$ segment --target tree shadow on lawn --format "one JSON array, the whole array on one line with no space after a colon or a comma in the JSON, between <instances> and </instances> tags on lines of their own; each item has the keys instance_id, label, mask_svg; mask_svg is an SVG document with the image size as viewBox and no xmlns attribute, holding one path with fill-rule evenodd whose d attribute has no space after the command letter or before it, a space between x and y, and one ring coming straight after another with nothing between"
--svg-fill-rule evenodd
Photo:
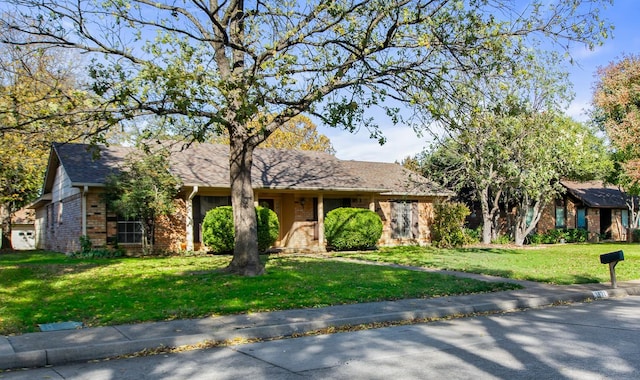
<instances>
[{"instance_id":1,"label":"tree shadow on lawn","mask_svg":"<svg viewBox=\"0 0 640 380\"><path fill-rule=\"evenodd\" d=\"M517 255L521 255L527 253L527 250L523 248L521 249L506 248L486 247L468 247L464 248L461 248L453 250L454 252L473 253L486 253L502 255L510 254Z\"/></svg>"},{"instance_id":2,"label":"tree shadow on lawn","mask_svg":"<svg viewBox=\"0 0 640 380\"><path fill-rule=\"evenodd\" d=\"M569 274L561 276L557 275L552 277L548 276L539 276L527 275L523 277L519 277L514 271L510 270L488 268L480 266L466 267L463 271L471 273L481 274L517 280L528 281L558 285L588 284L591 283L600 283L601 279L597 277L586 274Z\"/></svg>"}]
</instances>

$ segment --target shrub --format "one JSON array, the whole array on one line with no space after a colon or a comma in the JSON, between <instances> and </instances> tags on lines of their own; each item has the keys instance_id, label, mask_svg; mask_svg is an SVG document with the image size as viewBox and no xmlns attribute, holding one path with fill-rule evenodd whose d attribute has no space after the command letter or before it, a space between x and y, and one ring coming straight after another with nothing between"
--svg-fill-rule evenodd
<instances>
[{"instance_id":1,"label":"shrub","mask_svg":"<svg viewBox=\"0 0 640 380\"><path fill-rule=\"evenodd\" d=\"M542 234L538 233L531 234L529 240L531 244L556 244L563 241L567 243L580 243L588 241L588 231L584 229L552 229Z\"/></svg>"},{"instance_id":2,"label":"shrub","mask_svg":"<svg viewBox=\"0 0 640 380\"><path fill-rule=\"evenodd\" d=\"M382 235L382 221L378 214L370 210L355 208L340 208L330 211L327 215L325 221L325 234L328 247L335 250L355 250L374 248Z\"/></svg>"},{"instance_id":3,"label":"shrub","mask_svg":"<svg viewBox=\"0 0 640 380\"><path fill-rule=\"evenodd\" d=\"M584 229L567 229L565 235L565 239L567 243L582 243L587 241L588 239L588 231Z\"/></svg>"},{"instance_id":4,"label":"shrub","mask_svg":"<svg viewBox=\"0 0 640 380\"><path fill-rule=\"evenodd\" d=\"M510 236L506 234L503 234L498 236L491 241L493 243L491 244L505 245L509 244L513 241L512 240Z\"/></svg>"},{"instance_id":5,"label":"shrub","mask_svg":"<svg viewBox=\"0 0 640 380\"><path fill-rule=\"evenodd\" d=\"M533 233L528 236L528 240L530 244L542 244L544 235L539 233Z\"/></svg>"},{"instance_id":6,"label":"shrub","mask_svg":"<svg viewBox=\"0 0 640 380\"><path fill-rule=\"evenodd\" d=\"M116 249L102 248L94 248L92 243L89 237L85 235L79 237L81 250L67 255L73 258L111 258L120 257L124 255L124 251L116 247Z\"/></svg>"},{"instance_id":7,"label":"shrub","mask_svg":"<svg viewBox=\"0 0 640 380\"><path fill-rule=\"evenodd\" d=\"M463 227L465 219L470 213L468 207L462 203L454 202L443 202L434 204L434 217L432 229L432 242L436 247L447 248L460 247L473 241L465 234Z\"/></svg>"},{"instance_id":8,"label":"shrub","mask_svg":"<svg viewBox=\"0 0 640 380\"><path fill-rule=\"evenodd\" d=\"M235 235L233 221L233 214L231 206L223 206L212 209L207 212L203 221L202 230L202 236L204 245L213 252L220 253L228 253L233 251Z\"/></svg>"},{"instance_id":9,"label":"shrub","mask_svg":"<svg viewBox=\"0 0 640 380\"><path fill-rule=\"evenodd\" d=\"M269 208L259 206L256 208L257 222L258 248L261 252L265 251L273 245L278 238L279 230L279 224L277 214Z\"/></svg>"},{"instance_id":10,"label":"shrub","mask_svg":"<svg viewBox=\"0 0 640 380\"><path fill-rule=\"evenodd\" d=\"M463 231L466 237L466 244L475 244L480 242L482 238L482 228L481 226L474 229L468 228L464 228Z\"/></svg>"},{"instance_id":11,"label":"shrub","mask_svg":"<svg viewBox=\"0 0 640 380\"><path fill-rule=\"evenodd\" d=\"M205 246L215 253L230 253L233 251L235 242L235 234L233 220L233 211L231 206L221 206L208 211L203 222L203 242ZM278 219L276 213L269 209L259 206L256 208L257 224L258 248L261 252L271 247L278 237L279 227Z\"/></svg>"}]
</instances>

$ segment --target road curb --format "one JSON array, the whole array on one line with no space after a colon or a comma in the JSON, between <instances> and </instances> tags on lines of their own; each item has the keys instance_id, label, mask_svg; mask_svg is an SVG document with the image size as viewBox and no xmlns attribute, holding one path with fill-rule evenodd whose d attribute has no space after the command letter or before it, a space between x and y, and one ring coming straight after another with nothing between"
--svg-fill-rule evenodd
<instances>
[{"instance_id":1,"label":"road curb","mask_svg":"<svg viewBox=\"0 0 640 380\"><path fill-rule=\"evenodd\" d=\"M33 351L15 352L7 338L0 337L0 369L31 368L102 359L138 353L145 350L151 350L167 347L194 346L208 342L220 342L239 339L268 339L292 336L332 327L338 328L379 323L397 323L407 321L435 319L453 316L466 316L485 313L505 312L523 309L544 307L560 303L582 302L587 300L634 295L640 295L640 286L617 289L551 292L547 295L536 295L532 292L520 291L513 292L514 299L496 300L446 306L434 306L413 310L405 310L347 317L334 316L324 319L241 328L226 328L208 333L179 335L91 344L80 344L68 347L47 348Z\"/></svg>"}]
</instances>

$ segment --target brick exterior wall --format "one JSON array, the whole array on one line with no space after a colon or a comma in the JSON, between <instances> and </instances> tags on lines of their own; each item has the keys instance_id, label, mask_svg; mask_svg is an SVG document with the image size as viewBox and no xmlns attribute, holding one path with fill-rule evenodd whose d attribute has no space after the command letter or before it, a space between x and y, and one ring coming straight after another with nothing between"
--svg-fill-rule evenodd
<instances>
[{"instance_id":1,"label":"brick exterior wall","mask_svg":"<svg viewBox=\"0 0 640 380\"><path fill-rule=\"evenodd\" d=\"M375 208L383 223L383 232L378 245L386 246L408 244L426 244L431 242L431 232L430 228L433 218L433 200L423 201L417 201L418 236L411 238L398 239L393 237L393 232L391 224L392 217L392 205L393 199L377 199L375 202Z\"/></svg>"},{"instance_id":2,"label":"brick exterior wall","mask_svg":"<svg viewBox=\"0 0 640 380\"><path fill-rule=\"evenodd\" d=\"M40 234L44 239L44 248L48 250L59 252L73 252L79 250L79 238L81 234L81 223L82 219L81 210L81 204L82 198L80 194L76 194L59 201L47 205L45 209L45 221L41 226L45 229Z\"/></svg>"},{"instance_id":3,"label":"brick exterior wall","mask_svg":"<svg viewBox=\"0 0 640 380\"><path fill-rule=\"evenodd\" d=\"M417 202L417 214L418 227L417 225L418 236L412 238L398 239L392 237L391 222L391 204L394 199L376 199L374 202L375 210L381 218L383 225L383 232L378 245L419 244L428 244L431 240L431 232L430 228L433 217L433 200L421 200ZM305 249L312 250L324 249L319 244L319 223L313 220L314 214L314 203L311 197L306 197L303 206L301 203L301 198L296 198L294 205L294 221L291 225L287 235L286 247L279 247L293 250ZM360 198L351 198L351 207L369 209L371 198L362 197Z\"/></svg>"},{"instance_id":4,"label":"brick exterior wall","mask_svg":"<svg viewBox=\"0 0 640 380\"><path fill-rule=\"evenodd\" d=\"M544 208L539 221L537 225L537 233L544 233L550 230L555 229L555 203L552 202Z\"/></svg>"},{"instance_id":5,"label":"brick exterior wall","mask_svg":"<svg viewBox=\"0 0 640 380\"><path fill-rule=\"evenodd\" d=\"M87 225L86 230L86 234L90 239L94 247L105 247L107 244L107 236L111 236L114 226L111 231L108 229L106 205L102 198L101 193L95 192L89 192L86 196L86 204L87 210L86 221Z\"/></svg>"},{"instance_id":6,"label":"brick exterior wall","mask_svg":"<svg viewBox=\"0 0 640 380\"><path fill-rule=\"evenodd\" d=\"M155 238L154 249L158 251L164 251L175 252L187 249L186 248L186 204L184 200L180 199L174 200L175 210L173 214L166 216L157 217L155 229Z\"/></svg>"},{"instance_id":7,"label":"brick exterior wall","mask_svg":"<svg viewBox=\"0 0 640 380\"><path fill-rule=\"evenodd\" d=\"M598 241L601 231L601 210L596 208L587 208L585 215L588 233L588 237L589 241ZM607 230L611 235L611 239L617 241L627 241L627 230L622 225L622 212L626 212L626 210L620 209L611 209L611 225ZM552 203L544 209L537 227L537 233L543 233L555 229L555 203ZM578 205L571 199L565 199L565 208L566 212L565 217L566 228L571 229L576 228Z\"/></svg>"},{"instance_id":8,"label":"brick exterior wall","mask_svg":"<svg viewBox=\"0 0 640 380\"><path fill-rule=\"evenodd\" d=\"M57 202L53 202L37 211L38 219L42 227L37 238L46 243L41 248L63 252L74 252L80 249L79 240L82 233L82 193L77 193ZM293 198L286 210L283 203L285 195L275 195L269 198L273 200L275 210L282 222L285 211L294 217L292 223L286 227L290 231L281 231L281 238L287 233L286 248L317 250L323 250L319 243L319 222L315 219L315 204L313 196L306 196L303 203L300 197ZM107 212L101 193L94 188L86 194L86 233L95 248L112 246L117 237L117 218L115 214ZM412 213L418 212L416 229L418 236L408 239L393 239L391 228L391 204L394 199L375 199L375 210L383 221L383 233L379 245L416 244L424 244L430 242L430 227L433 216L432 200L422 200L416 203ZM176 210L172 215L158 218L155 233L155 249L159 252L165 251L174 252L186 249L186 202L182 199L176 199ZM372 197L351 198L352 206L369 209ZM119 244L128 254L133 255L140 253L141 246L137 244Z\"/></svg>"}]
</instances>

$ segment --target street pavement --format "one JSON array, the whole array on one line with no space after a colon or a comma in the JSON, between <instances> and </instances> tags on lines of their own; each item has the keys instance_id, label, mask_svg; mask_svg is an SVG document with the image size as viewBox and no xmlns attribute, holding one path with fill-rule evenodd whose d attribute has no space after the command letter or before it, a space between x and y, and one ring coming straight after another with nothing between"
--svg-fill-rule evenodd
<instances>
[{"instance_id":1,"label":"street pavement","mask_svg":"<svg viewBox=\"0 0 640 380\"><path fill-rule=\"evenodd\" d=\"M58 380L237 379L454 379L640 379L640 318L640 296L629 296L507 313L488 315L325 335L317 335L216 348L115 360L88 362L0 373L1 380Z\"/></svg>"},{"instance_id":2,"label":"street pavement","mask_svg":"<svg viewBox=\"0 0 640 380\"><path fill-rule=\"evenodd\" d=\"M640 281L618 283L618 288L612 289L609 284L596 284L560 286L509 280L494 277L444 271L443 273L475 278L487 281L508 281L521 283L525 288L520 290L471 295L423 299L413 299L261 313L103 327L33 333L14 336L0 337L0 369L34 368L79 363L125 355L161 347L176 347L235 340L278 338L329 327L354 326L362 324L455 316L466 316L482 313L502 312L593 300L602 301L618 301L630 296L640 295ZM238 368L228 368L234 376L226 377L223 371L210 378L237 378L242 371L247 371L247 376L257 378L271 377L269 371L277 372L282 368L267 361L261 366L247 366L237 354L251 348L252 344L223 349L205 350L209 355L219 356L226 361L237 362ZM402 343L386 342L381 328L368 334L379 334L378 345L391 345L383 350L385 352L411 346L411 332ZM0 372L0 380L17 378L22 371ZM333 347L330 343L331 350L342 347L357 351L362 347L350 345L345 342ZM334 362L325 363L329 367L344 358L344 354L337 351ZM287 376L307 371L302 367L287 370ZM347 335L327 335L327 342ZM306 352L300 346L289 353ZM425 361L423 357L415 364L420 368ZM99 377L54 377L50 378L98 378ZM26 373L34 376L37 370L31 369ZM291 362L302 364L303 360L296 359ZM291 354L281 354L286 358L292 358ZM163 377L130 377L132 378L163 378ZM392 336L403 330L393 330ZM431 336L420 332L416 336ZM281 342L292 342L300 340L294 339ZM150 369L146 374L156 373ZM281 372L274 375L280 379ZM180 355L195 355L188 352ZM179 376L169 378L191 378ZM258 371L263 367L266 372ZM636 354L640 352L636 345Z\"/></svg>"}]
</instances>

